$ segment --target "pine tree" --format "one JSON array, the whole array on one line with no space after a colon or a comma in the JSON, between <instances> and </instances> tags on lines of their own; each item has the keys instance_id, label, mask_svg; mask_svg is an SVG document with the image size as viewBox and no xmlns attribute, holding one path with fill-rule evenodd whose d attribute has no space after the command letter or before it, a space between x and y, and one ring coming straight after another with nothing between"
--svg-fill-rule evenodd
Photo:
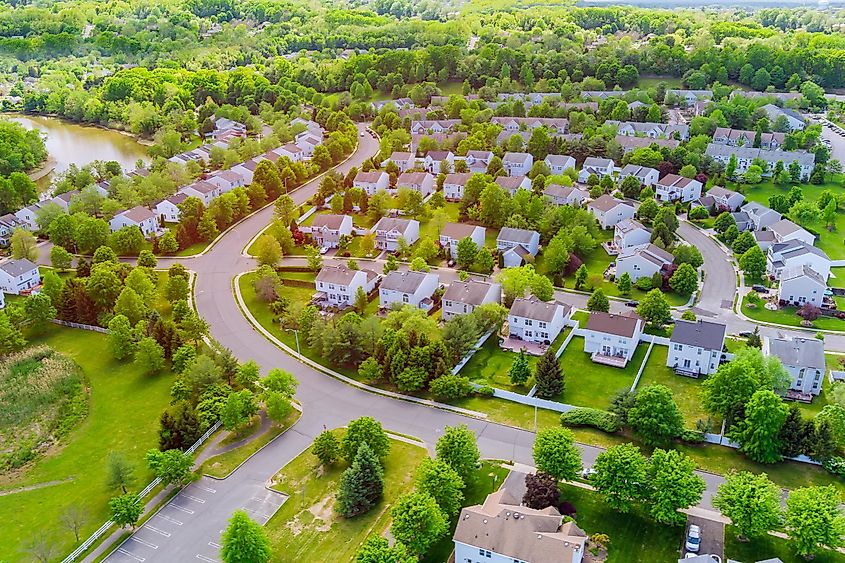
<instances>
[{"instance_id":1,"label":"pine tree","mask_svg":"<svg viewBox=\"0 0 845 563\"><path fill-rule=\"evenodd\" d=\"M520 351L518 355L514 360L510 369L509 374L510 381L512 385L524 385L530 376L531 372L527 357L524 351Z\"/></svg>"},{"instance_id":2,"label":"pine tree","mask_svg":"<svg viewBox=\"0 0 845 563\"><path fill-rule=\"evenodd\" d=\"M349 518L369 511L383 495L384 481L383 470L377 457L366 443L362 443L359 448L353 464L342 474L337 499L337 510L343 516Z\"/></svg>"},{"instance_id":3,"label":"pine tree","mask_svg":"<svg viewBox=\"0 0 845 563\"><path fill-rule=\"evenodd\" d=\"M535 370L536 396L543 398L551 398L561 394L564 390L564 376L557 358L550 347L537 363Z\"/></svg>"},{"instance_id":4,"label":"pine tree","mask_svg":"<svg viewBox=\"0 0 845 563\"><path fill-rule=\"evenodd\" d=\"M781 445L781 454L785 457L795 457L801 454L805 451L806 437L804 423L800 411L797 406L793 404L790 408L789 412L779 434L779 438Z\"/></svg>"},{"instance_id":5,"label":"pine tree","mask_svg":"<svg viewBox=\"0 0 845 563\"><path fill-rule=\"evenodd\" d=\"M820 462L824 462L836 455L837 447L830 424L826 419L816 424L813 432L808 441L809 448L808 455L813 459Z\"/></svg>"}]
</instances>

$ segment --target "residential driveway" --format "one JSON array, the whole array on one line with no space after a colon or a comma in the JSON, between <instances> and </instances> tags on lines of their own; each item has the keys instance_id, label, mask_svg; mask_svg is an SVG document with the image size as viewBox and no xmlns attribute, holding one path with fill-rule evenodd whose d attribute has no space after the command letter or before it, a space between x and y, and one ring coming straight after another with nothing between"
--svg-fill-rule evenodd
<instances>
[{"instance_id":1,"label":"residential driveway","mask_svg":"<svg viewBox=\"0 0 845 563\"><path fill-rule=\"evenodd\" d=\"M683 541L685 546L686 538L686 534L690 525L698 525L701 529L701 546L698 554L702 555L709 554L718 555L724 562L724 543L725 523L704 518L697 516L688 516L688 522ZM687 552L682 544L682 548L681 557Z\"/></svg>"}]
</instances>

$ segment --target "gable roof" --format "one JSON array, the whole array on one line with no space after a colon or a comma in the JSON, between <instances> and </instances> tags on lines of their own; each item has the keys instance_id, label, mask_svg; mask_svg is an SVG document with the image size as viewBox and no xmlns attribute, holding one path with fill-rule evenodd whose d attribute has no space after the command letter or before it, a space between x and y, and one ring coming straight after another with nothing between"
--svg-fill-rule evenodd
<instances>
[{"instance_id":1,"label":"gable roof","mask_svg":"<svg viewBox=\"0 0 845 563\"><path fill-rule=\"evenodd\" d=\"M669 342L699 347L710 350L717 350L721 351L724 341L726 331L726 327L724 324L701 320L693 321L677 320Z\"/></svg>"},{"instance_id":2,"label":"gable roof","mask_svg":"<svg viewBox=\"0 0 845 563\"><path fill-rule=\"evenodd\" d=\"M642 322L640 318L634 314L632 315L620 315L601 312L591 312L586 326L586 330L605 333L630 338L635 334L638 324Z\"/></svg>"},{"instance_id":3,"label":"gable roof","mask_svg":"<svg viewBox=\"0 0 845 563\"><path fill-rule=\"evenodd\" d=\"M23 274L31 272L33 270L38 268L37 265L26 259L13 259L3 262L0 266L1 269L12 277L17 277Z\"/></svg>"},{"instance_id":4,"label":"gable roof","mask_svg":"<svg viewBox=\"0 0 845 563\"><path fill-rule=\"evenodd\" d=\"M387 231L396 230L400 232L405 232L414 220L409 220L396 217L382 217L372 228L373 231Z\"/></svg>"},{"instance_id":5,"label":"gable roof","mask_svg":"<svg viewBox=\"0 0 845 563\"><path fill-rule=\"evenodd\" d=\"M823 341L813 338L802 338L798 337L791 339L773 338L767 337L766 341L768 354L779 358L784 365L791 366L826 370Z\"/></svg>"},{"instance_id":6,"label":"gable roof","mask_svg":"<svg viewBox=\"0 0 845 563\"><path fill-rule=\"evenodd\" d=\"M119 214L136 223L140 223L146 220L153 219L156 215L149 209L142 206L136 206Z\"/></svg>"},{"instance_id":7,"label":"gable roof","mask_svg":"<svg viewBox=\"0 0 845 563\"><path fill-rule=\"evenodd\" d=\"M422 184L426 178L430 177L430 174L427 172L415 171L416 172L406 171L401 174L397 179L397 186L405 184L406 185L422 185Z\"/></svg>"},{"instance_id":8,"label":"gable roof","mask_svg":"<svg viewBox=\"0 0 845 563\"><path fill-rule=\"evenodd\" d=\"M450 284L443 296L443 299L476 306L484 303L484 300L489 293L497 284L494 284L474 279L470 279L463 282L459 281L455 281Z\"/></svg>"},{"instance_id":9,"label":"gable roof","mask_svg":"<svg viewBox=\"0 0 845 563\"><path fill-rule=\"evenodd\" d=\"M553 319L559 307L563 307L564 317L572 307L557 301L545 302L532 295L530 298L519 298L515 299L510 309L510 315L542 321L549 322Z\"/></svg>"},{"instance_id":10,"label":"gable roof","mask_svg":"<svg viewBox=\"0 0 845 563\"><path fill-rule=\"evenodd\" d=\"M628 258L635 256L640 256L660 267L671 263L674 259L673 255L651 243L625 248L620 254L618 259Z\"/></svg>"},{"instance_id":11,"label":"gable roof","mask_svg":"<svg viewBox=\"0 0 845 563\"><path fill-rule=\"evenodd\" d=\"M500 231L497 237L497 240L527 244L533 240L535 236L540 236L537 231L523 229L503 227Z\"/></svg>"},{"instance_id":12,"label":"gable roof","mask_svg":"<svg viewBox=\"0 0 845 563\"><path fill-rule=\"evenodd\" d=\"M451 239L459 240L472 235L479 226L464 223L448 222L444 226L440 233L440 236L445 236Z\"/></svg>"},{"instance_id":13,"label":"gable roof","mask_svg":"<svg viewBox=\"0 0 845 563\"><path fill-rule=\"evenodd\" d=\"M411 294L415 293L428 276L437 275L428 273L415 271L391 271L384 279L381 284L382 289L397 291L403 293Z\"/></svg>"},{"instance_id":14,"label":"gable roof","mask_svg":"<svg viewBox=\"0 0 845 563\"><path fill-rule=\"evenodd\" d=\"M470 173L450 173L445 176L444 185L448 184L459 185L464 186L473 174Z\"/></svg>"},{"instance_id":15,"label":"gable roof","mask_svg":"<svg viewBox=\"0 0 845 563\"><path fill-rule=\"evenodd\" d=\"M589 203L588 206L600 210L598 211L606 212L620 205L627 205L624 202L613 197L608 194L605 194Z\"/></svg>"},{"instance_id":16,"label":"gable roof","mask_svg":"<svg viewBox=\"0 0 845 563\"><path fill-rule=\"evenodd\" d=\"M826 287L827 284L820 274L815 271L808 264L804 264L796 267L785 269L781 274L780 278L781 284L787 281L803 278L807 278L811 280L821 287Z\"/></svg>"},{"instance_id":17,"label":"gable roof","mask_svg":"<svg viewBox=\"0 0 845 563\"><path fill-rule=\"evenodd\" d=\"M353 270L343 265L334 266L328 265L321 268L320 272L316 275L316 281L320 282L336 284L347 286L351 283L359 272L359 270Z\"/></svg>"},{"instance_id":18,"label":"gable roof","mask_svg":"<svg viewBox=\"0 0 845 563\"><path fill-rule=\"evenodd\" d=\"M357 172L353 182L376 183L380 179L387 173L381 170L366 171L368 172L361 171Z\"/></svg>"},{"instance_id":19,"label":"gable roof","mask_svg":"<svg viewBox=\"0 0 845 563\"><path fill-rule=\"evenodd\" d=\"M312 223L312 229L317 228L325 228L333 230L338 230L342 225L347 215L331 214L324 214L322 215L316 215Z\"/></svg>"}]
</instances>

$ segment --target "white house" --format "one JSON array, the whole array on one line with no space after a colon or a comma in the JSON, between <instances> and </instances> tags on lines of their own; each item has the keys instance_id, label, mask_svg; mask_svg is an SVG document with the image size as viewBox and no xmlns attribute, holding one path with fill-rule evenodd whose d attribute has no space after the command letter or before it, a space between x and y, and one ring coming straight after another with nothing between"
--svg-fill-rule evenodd
<instances>
[{"instance_id":1,"label":"white house","mask_svg":"<svg viewBox=\"0 0 845 563\"><path fill-rule=\"evenodd\" d=\"M713 135L713 143L731 146L744 146L753 147L757 133L756 131L735 129L724 127L717 127ZM785 143L785 133L781 132L769 132L771 133L760 132L760 148L771 150L777 150Z\"/></svg>"},{"instance_id":2,"label":"white house","mask_svg":"<svg viewBox=\"0 0 845 563\"><path fill-rule=\"evenodd\" d=\"M226 193L237 187L242 187L246 185L245 177L230 169L216 172L211 174L206 181L219 187L222 193Z\"/></svg>"},{"instance_id":3,"label":"white house","mask_svg":"<svg viewBox=\"0 0 845 563\"><path fill-rule=\"evenodd\" d=\"M582 169L579 173L578 178L580 183L585 183L588 181L590 174L596 174L599 179L613 175L615 165L613 160L609 159L593 157L588 157L584 162Z\"/></svg>"},{"instance_id":4,"label":"white house","mask_svg":"<svg viewBox=\"0 0 845 563\"><path fill-rule=\"evenodd\" d=\"M388 159L382 162L382 167L386 166L389 162L393 162L398 168L400 173L406 171L415 167L416 163L416 159L411 152L394 151Z\"/></svg>"},{"instance_id":5,"label":"white house","mask_svg":"<svg viewBox=\"0 0 845 563\"><path fill-rule=\"evenodd\" d=\"M632 176L638 180L642 186L653 186L659 181L659 171L653 168L631 164L627 164L621 169L618 180L620 185L625 178Z\"/></svg>"},{"instance_id":6,"label":"white house","mask_svg":"<svg viewBox=\"0 0 845 563\"><path fill-rule=\"evenodd\" d=\"M779 359L791 377L791 388L787 395L796 398L801 396L818 395L821 391L826 367L823 341L815 338L794 338L790 339L778 338L773 338L766 336L763 340L763 346L762 351L764 356L773 356Z\"/></svg>"},{"instance_id":7,"label":"white house","mask_svg":"<svg viewBox=\"0 0 845 563\"><path fill-rule=\"evenodd\" d=\"M141 206L137 206L122 212L114 216L109 223L111 231L114 232L124 227L131 226L138 226L145 238L153 235L157 231L158 225L155 213L146 207Z\"/></svg>"},{"instance_id":8,"label":"white house","mask_svg":"<svg viewBox=\"0 0 845 563\"><path fill-rule=\"evenodd\" d=\"M18 295L28 292L40 284L40 274L37 265L26 259L13 259L0 263L0 292Z\"/></svg>"},{"instance_id":9,"label":"white house","mask_svg":"<svg viewBox=\"0 0 845 563\"><path fill-rule=\"evenodd\" d=\"M473 173L485 173L494 155L491 151L479 150L468 150L465 159L466 163L470 172Z\"/></svg>"},{"instance_id":10,"label":"white house","mask_svg":"<svg viewBox=\"0 0 845 563\"><path fill-rule=\"evenodd\" d=\"M831 260L823 250L799 240L791 240L786 242L772 244L767 251L767 268L766 273L774 279L780 279L782 272L786 269L790 269L806 265L810 267L825 280L829 278L831 267Z\"/></svg>"},{"instance_id":11,"label":"white house","mask_svg":"<svg viewBox=\"0 0 845 563\"><path fill-rule=\"evenodd\" d=\"M419 222L416 220L410 220L398 218L383 217L372 227L371 232L374 232L376 236L376 248L380 250L395 251L398 246L398 239L403 238L408 245L411 245L419 239Z\"/></svg>"},{"instance_id":12,"label":"white house","mask_svg":"<svg viewBox=\"0 0 845 563\"><path fill-rule=\"evenodd\" d=\"M519 298L515 299L508 314L508 329L509 337L529 342L550 345L558 336L573 312L570 306L556 301L546 302L532 296L528 298Z\"/></svg>"},{"instance_id":13,"label":"white house","mask_svg":"<svg viewBox=\"0 0 845 563\"><path fill-rule=\"evenodd\" d=\"M736 212L742 205L745 200L744 195L720 186L712 186L698 202L709 209L713 209L718 212Z\"/></svg>"},{"instance_id":14,"label":"white house","mask_svg":"<svg viewBox=\"0 0 845 563\"><path fill-rule=\"evenodd\" d=\"M761 107L767 114L773 126L779 117L784 116L787 120L790 131L796 131L805 129L806 122L805 118L800 114L792 109L779 107L773 104L767 104Z\"/></svg>"},{"instance_id":15,"label":"white house","mask_svg":"<svg viewBox=\"0 0 845 563\"><path fill-rule=\"evenodd\" d=\"M442 248L449 248L451 259L457 259L457 253L458 243L463 239L468 237L473 241L478 249L484 246L485 240L485 228L481 226L461 223L454 223L450 222L445 224L439 235L439 242Z\"/></svg>"},{"instance_id":16,"label":"white house","mask_svg":"<svg viewBox=\"0 0 845 563\"><path fill-rule=\"evenodd\" d=\"M510 193L511 196L515 195L517 191L521 189L529 191L532 189L531 180L526 176L498 176L495 181L498 185Z\"/></svg>"},{"instance_id":17,"label":"white house","mask_svg":"<svg viewBox=\"0 0 845 563\"><path fill-rule=\"evenodd\" d=\"M266 159L262 156L257 156L232 167L232 170L240 175L244 178L245 185L250 185L253 181L255 171L259 163Z\"/></svg>"},{"instance_id":18,"label":"white house","mask_svg":"<svg viewBox=\"0 0 845 563\"><path fill-rule=\"evenodd\" d=\"M597 220L600 226L604 229L608 229L613 227L621 221L626 219L630 219L634 217L635 210L633 206L625 202L616 199L608 194L605 194L587 204L587 210L591 212Z\"/></svg>"},{"instance_id":19,"label":"white house","mask_svg":"<svg viewBox=\"0 0 845 563\"><path fill-rule=\"evenodd\" d=\"M521 265L525 256L529 255L533 257L537 255L539 248L540 235L537 231L504 227L500 231L497 237L497 249L502 254L504 267L513 267Z\"/></svg>"},{"instance_id":20,"label":"white house","mask_svg":"<svg viewBox=\"0 0 845 563\"><path fill-rule=\"evenodd\" d=\"M180 211L178 205L190 196L183 192L179 192L158 202L154 207L154 211L156 215L161 223L177 223L180 218Z\"/></svg>"},{"instance_id":21,"label":"white house","mask_svg":"<svg viewBox=\"0 0 845 563\"><path fill-rule=\"evenodd\" d=\"M200 180L178 190L189 197L195 197L201 200L204 206L208 207L214 198L221 196L222 189L218 186L207 181Z\"/></svg>"},{"instance_id":22,"label":"white house","mask_svg":"<svg viewBox=\"0 0 845 563\"><path fill-rule=\"evenodd\" d=\"M10 213L0 216L0 245L5 246L10 245L11 237L16 229L21 228L25 228L26 223L14 215Z\"/></svg>"},{"instance_id":23,"label":"white house","mask_svg":"<svg viewBox=\"0 0 845 563\"><path fill-rule=\"evenodd\" d=\"M555 507L549 507L539 511L521 505L521 493L515 495L503 487L488 496L483 504L462 508L453 538L455 547L453 560L458 563L582 563L587 543L587 534L572 521L563 523L563 518Z\"/></svg>"},{"instance_id":24,"label":"white house","mask_svg":"<svg viewBox=\"0 0 845 563\"><path fill-rule=\"evenodd\" d=\"M633 283L643 277L651 277L671 264L674 259L672 254L650 243L623 249L616 260L616 275L618 279L627 272Z\"/></svg>"},{"instance_id":25,"label":"white house","mask_svg":"<svg viewBox=\"0 0 845 563\"><path fill-rule=\"evenodd\" d=\"M622 368L631 360L635 352L644 327L644 321L635 314L625 315L620 315L601 312L591 312L586 326L584 330L584 352L591 354L592 361Z\"/></svg>"},{"instance_id":26,"label":"white house","mask_svg":"<svg viewBox=\"0 0 845 563\"><path fill-rule=\"evenodd\" d=\"M397 179L396 186L397 190L404 188L419 192L425 198L434 192L435 186L435 180L433 175L427 172L414 172L408 171L401 173Z\"/></svg>"},{"instance_id":27,"label":"white house","mask_svg":"<svg viewBox=\"0 0 845 563\"><path fill-rule=\"evenodd\" d=\"M455 281L451 283L445 292L442 299L442 319L447 321L456 316L473 312L476 307L488 303L501 303L501 285L473 279L465 281Z\"/></svg>"},{"instance_id":28,"label":"white house","mask_svg":"<svg viewBox=\"0 0 845 563\"><path fill-rule=\"evenodd\" d=\"M782 162L787 169L794 162L799 165L801 179L807 181L815 165L815 154L811 152L771 150L743 146L735 147L713 143L709 143L706 149L705 154L727 166L732 156L736 156L736 172L743 175L758 158L768 164L768 170L764 171L763 176L771 176L772 172L778 161Z\"/></svg>"},{"instance_id":29,"label":"white house","mask_svg":"<svg viewBox=\"0 0 845 563\"><path fill-rule=\"evenodd\" d=\"M61 207L65 212L68 212L71 198L80 193L79 190L74 190L66 192L57 195L50 200L55 203Z\"/></svg>"},{"instance_id":30,"label":"white house","mask_svg":"<svg viewBox=\"0 0 845 563\"><path fill-rule=\"evenodd\" d=\"M651 122L639 122L629 121L625 122L613 120L609 120L605 122L616 127L618 136L646 138L650 140L655 139L669 139L676 138L684 141L689 139L689 125L683 124L670 124Z\"/></svg>"},{"instance_id":31,"label":"white house","mask_svg":"<svg viewBox=\"0 0 845 563\"><path fill-rule=\"evenodd\" d=\"M439 284L438 274L415 271L392 271L384 277L379 289L380 308L389 308L395 303L401 305L408 305L428 311L433 307L432 297Z\"/></svg>"},{"instance_id":32,"label":"white house","mask_svg":"<svg viewBox=\"0 0 845 563\"><path fill-rule=\"evenodd\" d=\"M613 246L619 251L632 247L648 244L651 238L651 231L634 219L625 219L617 224L614 228Z\"/></svg>"},{"instance_id":33,"label":"white house","mask_svg":"<svg viewBox=\"0 0 845 563\"><path fill-rule=\"evenodd\" d=\"M506 152L502 159L503 168L506 170L509 176L526 176L530 171L533 165L533 157L531 154L522 152Z\"/></svg>"},{"instance_id":34,"label":"white house","mask_svg":"<svg viewBox=\"0 0 845 563\"><path fill-rule=\"evenodd\" d=\"M457 125L458 125L462 122L458 119L445 119L441 120L416 120L411 122L410 131L413 134L440 133L444 133L452 130Z\"/></svg>"},{"instance_id":35,"label":"white house","mask_svg":"<svg viewBox=\"0 0 845 563\"><path fill-rule=\"evenodd\" d=\"M568 155L547 155L544 161L553 175L561 174L568 169L574 169L576 166L576 162L574 158Z\"/></svg>"},{"instance_id":36,"label":"white house","mask_svg":"<svg viewBox=\"0 0 845 563\"><path fill-rule=\"evenodd\" d=\"M304 132L297 136L295 143L302 151L303 158L310 158L313 156L315 148L322 143L322 137L309 132Z\"/></svg>"},{"instance_id":37,"label":"white house","mask_svg":"<svg viewBox=\"0 0 845 563\"><path fill-rule=\"evenodd\" d=\"M370 270L353 270L343 265L336 266L323 266L317 276L315 282L316 293L313 300L318 303L344 307L350 307L354 304L357 291L360 287L367 295L373 290L379 277L377 273Z\"/></svg>"},{"instance_id":38,"label":"white house","mask_svg":"<svg viewBox=\"0 0 845 563\"><path fill-rule=\"evenodd\" d=\"M790 220L784 218L769 226L768 230L774 234L775 242L787 242L793 240L798 240L808 245L813 245L815 238L811 233Z\"/></svg>"},{"instance_id":39,"label":"white house","mask_svg":"<svg viewBox=\"0 0 845 563\"><path fill-rule=\"evenodd\" d=\"M14 216L21 222L23 227L30 231L34 231L38 230L37 217L38 211L45 206L49 202L36 202L15 212Z\"/></svg>"},{"instance_id":40,"label":"white house","mask_svg":"<svg viewBox=\"0 0 845 563\"><path fill-rule=\"evenodd\" d=\"M679 201L683 203L689 202L700 199L703 185L700 181L680 176L676 174L668 174L658 181L655 186L655 196L658 201L667 202Z\"/></svg>"},{"instance_id":41,"label":"white house","mask_svg":"<svg viewBox=\"0 0 845 563\"><path fill-rule=\"evenodd\" d=\"M389 176L384 170L373 170L368 172L358 171L353 181L353 186L362 190L369 196L374 195L378 190L389 190Z\"/></svg>"},{"instance_id":42,"label":"white house","mask_svg":"<svg viewBox=\"0 0 845 563\"><path fill-rule=\"evenodd\" d=\"M574 207L580 207L583 202L589 197L589 193L585 190L575 187L566 187L556 184L548 184L542 193L549 198L554 205L570 205Z\"/></svg>"},{"instance_id":43,"label":"white house","mask_svg":"<svg viewBox=\"0 0 845 563\"><path fill-rule=\"evenodd\" d=\"M809 266L805 264L800 266L785 269L781 271L780 282L778 288L778 299L780 304L799 307L809 303L818 307L822 306L827 285L826 280Z\"/></svg>"},{"instance_id":44,"label":"white house","mask_svg":"<svg viewBox=\"0 0 845 563\"><path fill-rule=\"evenodd\" d=\"M342 236L351 236L353 231L353 224L352 217L347 215L323 214L314 216L311 227L311 235L316 245L321 248L338 248Z\"/></svg>"},{"instance_id":45,"label":"white house","mask_svg":"<svg viewBox=\"0 0 845 563\"><path fill-rule=\"evenodd\" d=\"M678 373L695 377L714 373L720 364L726 331L724 324L701 320L693 321L677 320L674 327L670 340L666 366L672 368Z\"/></svg>"},{"instance_id":46,"label":"white house","mask_svg":"<svg viewBox=\"0 0 845 563\"><path fill-rule=\"evenodd\" d=\"M666 91L667 97L671 95L677 97L682 104L688 107L694 106L698 100L708 100L712 99L712 90L696 90L674 89L670 89Z\"/></svg>"},{"instance_id":47,"label":"white house","mask_svg":"<svg viewBox=\"0 0 845 563\"><path fill-rule=\"evenodd\" d=\"M281 157L285 157L289 159L293 162L301 162L304 158L304 154L302 149L293 143L288 143L272 151L276 153Z\"/></svg>"},{"instance_id":48,"label":"white house","mask_svg":"<svg viewBox=\"0 0 845 563\"><path fill-rule=\"evenodd\" d=\"M472 174L468 173L451 173L446 175L443 185L444 198L450 201L458 201L463 199L464 191L465 186Z\"/></svg>"},{"instance_id":49,"label":"white house","mask_svg":"<svg viewBox=\"0 0 845 563\"><path fill-rule=\"evenodd\" d=\"M763 205L756 202L748 202L739 209L747 215L751 230L762 230L778 221L782 218L781 214Z\"/></svg>"},{"instance_id":50,"label":"white house","mask_svg":"<svg viewBox=\"0 0 845 563\"><path fill-rule=\"evenodd\" d=\"M423 159L423 166L427 172L434 174L438 174L443 170L444 162L449 172L454 170L454 154L450 151L437 151L428 151Z\"/></svg>"}]
</instances>

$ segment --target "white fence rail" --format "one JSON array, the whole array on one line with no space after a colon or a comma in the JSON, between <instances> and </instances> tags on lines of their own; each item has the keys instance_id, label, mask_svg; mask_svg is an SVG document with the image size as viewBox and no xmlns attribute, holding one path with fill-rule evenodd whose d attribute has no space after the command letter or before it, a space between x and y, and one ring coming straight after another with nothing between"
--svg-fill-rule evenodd
<instances>
[{"instance_id":1,"label":"white fence rail","mask_svg":"<svg viewBox=\"0 0 845 563\"><path fill-rule=\"evenodd\" d=\"M72 322L64 321L57 319L53 319L52 322L59 325L79 329L93 331L101 333L108 333L108 329L94 325L90 325Z\"/></svg>"},{"instance_id":2,"label":"white fence rail","mask_svg":"<svg viewBox=\"0 0 845 563\"><path fill-rule=\"evenodd\" d=\"M85 552L109 530L113 524L112 520L108 520L63 560L62 563L70 563L76 560L79 556ZM192 453L206 441L211 434L221 426L219 419L215 424L206 431L185 453L186 455ZM137 496L138 502L142 499L161 483L161 479L157 477L146 486ZM71 326L77 323L66 323L59 321L60 324ZM90 325L81 325L73 328L82 328Z\"/></svg>"}]
</instances>

